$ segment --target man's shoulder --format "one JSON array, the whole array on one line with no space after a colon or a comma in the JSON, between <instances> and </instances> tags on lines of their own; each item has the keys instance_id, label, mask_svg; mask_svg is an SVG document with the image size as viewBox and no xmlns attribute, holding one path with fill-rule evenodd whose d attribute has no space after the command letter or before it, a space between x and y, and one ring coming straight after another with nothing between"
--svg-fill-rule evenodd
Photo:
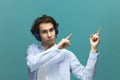
<instances>
[{"instance_id":1,"label":"man's shoulder","mask_svg":"<svg viewBox=\"0 0 120 80\"><path fill-rule=\"evenodd\" d=\"M68 49L63 49L62 48L61 53L65 54L63 55L67 57L65 58L71 59L76 58L76 56L73 52Z\"/></svg>"},{"instance_id":2,"label":"man's shoulder","mask_svg":"<svg viewBox=\"0 0 120 80\"><path fill-rule=\"evenodd\" d=\"M31 54L39 52L41 49L40 50L41 45L33 44L32 44L28 46L27 50L27 54Z\"/></svg>"},{"instance_id":3,"label":"man's shoulder","mask_svg":"<svg viewBox=\"0 0 120 80\"><path fill-rule=\"evenodd\" d=\"M73 52L68 49L62 49L61 51L67 54L73 54Z\"/></svg>"},{"instance_id":4,"label":"man's shoulder","mask_svg":"<svg viewBox=\"0 0 120 80\"><path fill-rule=\"evenodd\" d=\"M31 44L29 46L28 44L28 49L31 48L39 46L36 44Z\"/></svg>"},{"instance_id":5,"label":"man's shoulder","mask_svg":"<svg viewBox=\"0 0 120 80\"><path fill-rule=\"evenodd\" d=\"M28 47L28 49L30 49L39 48L41 45L34 44L30 44Z\"/></svg>"},{"instance_id":6,"label":"man's shoulder","mask_svg":"<svg viewBox=\"0 0 120 80\"><path fill-rule=\"evenodd\" d=\"M31 44L27 47L35 47L39 45L36 44Z\"/></svg>"}]
</instances>

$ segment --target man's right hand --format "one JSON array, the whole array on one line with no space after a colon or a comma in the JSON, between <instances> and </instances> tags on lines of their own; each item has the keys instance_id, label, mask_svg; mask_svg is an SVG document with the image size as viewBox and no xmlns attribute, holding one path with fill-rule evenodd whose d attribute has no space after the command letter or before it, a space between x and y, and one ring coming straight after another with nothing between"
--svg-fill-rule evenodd
<instances>
[{"instance_id":1,"label":"man's right hand","mask_svg":"<svg viewBox=\"0 0 120 80\"><path fill-rule=\"evenodd\" d=\"M62 39L57 45L59 49L62 49L67 47L71 45L70 42L69 38L70 39L72 35L71 33L70 35L65 38Z\"/></svg>"}]
</instances>

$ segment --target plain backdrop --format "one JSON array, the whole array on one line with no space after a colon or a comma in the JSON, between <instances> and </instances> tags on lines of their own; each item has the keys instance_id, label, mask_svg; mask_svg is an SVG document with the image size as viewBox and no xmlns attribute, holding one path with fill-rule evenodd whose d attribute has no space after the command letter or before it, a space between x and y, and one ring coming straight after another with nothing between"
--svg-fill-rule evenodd
<instances>
[{"instance_id":1,"label":"plain backdrop","mask_svg":"<svg viewBox=\"0 0 120 80\"><path fill-rule=\"evenodd\" d=\"M36 44L40 44L33 36L30 32L31 25L32 25L34 20L38 17L43 15L44 14L54 17L55 19L59 24L59 33L57 37L56 43L58 43L61 39L65 37L71 33L73 34L72 38L70 39L72 45L66 49L71 50L78 58L83 65L87 65L86 64L89 54L90 49L89 38L90 34L95 33L96 33L99 28L103 29L100 35L101 39L101 42L98 47L98 50L100 53L97 65L96 76L95 74L94 80L120 80L120 73L119 75L120 69L120 46L119 48L120 42L120 11L120 0L0 0L0 80L28 80L28 76L26 62L26 53L27 47L31 44L35 43ZM78 80L78 79L71 74L71 79L74 80Z\"/></svg>"}]
</instances>

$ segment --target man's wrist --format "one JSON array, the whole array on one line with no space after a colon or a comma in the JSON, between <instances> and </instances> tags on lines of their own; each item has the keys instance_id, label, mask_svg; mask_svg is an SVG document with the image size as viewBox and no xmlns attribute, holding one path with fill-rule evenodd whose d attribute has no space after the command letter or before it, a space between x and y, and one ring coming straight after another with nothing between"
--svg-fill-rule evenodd
<instances>
[{"instance_id":1,"label":"man's wrist","mask_svg":"<svg viewBox=\"0 0 120 80\"><path fill-rule=\"evenodd\" d=\"M91 51L94 52L98 52L97 49L98 48L92 48L91 46Z\"/></svg>"}]
</instances>

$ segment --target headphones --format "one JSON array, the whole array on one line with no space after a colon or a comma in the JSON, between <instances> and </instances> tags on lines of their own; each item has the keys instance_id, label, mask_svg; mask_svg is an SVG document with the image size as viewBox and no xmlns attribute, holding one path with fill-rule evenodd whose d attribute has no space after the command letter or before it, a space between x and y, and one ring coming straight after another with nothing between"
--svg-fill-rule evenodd
<instances>
[{"instance_id":1,"label":"headphones","mask_svg":"<svg viewBox=\"0 0 120 80\"><path fill-rule=\"evenodd\" d=\"M38 41L41 41L40 34L36 32L33 32L32 28L31 31L31 32ZM58 33L59 33L58 28L55 29L56 37Z\"/></svg>"}]
</instances>

